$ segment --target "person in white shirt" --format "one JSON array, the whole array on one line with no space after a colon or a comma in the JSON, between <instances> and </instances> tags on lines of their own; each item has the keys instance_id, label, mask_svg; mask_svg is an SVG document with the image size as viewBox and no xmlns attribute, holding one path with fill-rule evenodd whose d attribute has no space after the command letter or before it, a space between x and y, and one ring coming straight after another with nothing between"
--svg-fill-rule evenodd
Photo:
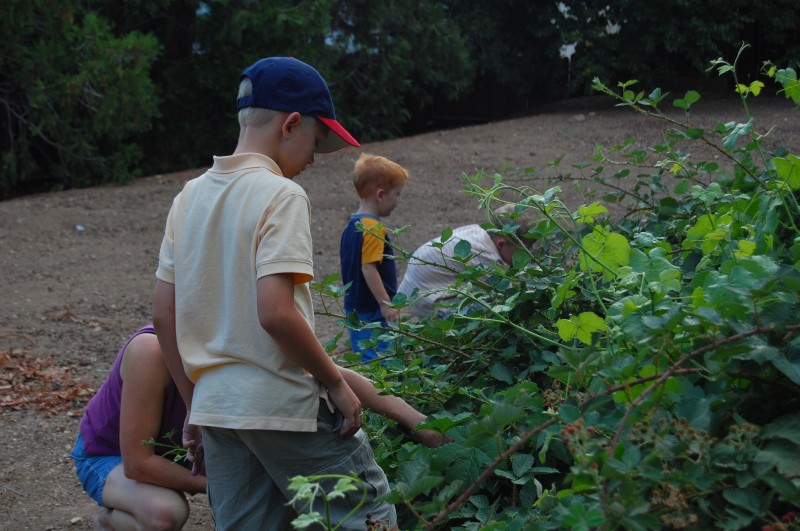
<instances>
[{"instance_id":1,"label":"person in white shirt","mask_svg":"<svg viewBox=\"0 0 800 531\"><path fill-rule=\"evenodd\" d=\"M453 229L451 238L444 242L438 237L420 246L409 259L406 271L398 291L411 299L416 289L419 297L409 305L409 309L415 317L422 318L441 308L444 315L448 311L440 306L456 297L456 293L447 289L455 284L457 275L467 266L483 266L489 269L495 265L510 265L519 244L515 239L529 247L534 242L525 236L532 228L536 210L530 208L518 216L512 216L516 207L512 204L505 204L492 211L492 223L498 229L509 223L518 227L515 231L516 238L511 238L496 232L490 232L478 224L467 225ZM456 247L462 240L470 244L469 259L466 263L453 258L456 254Z\"/></svg>"}]
</instances>

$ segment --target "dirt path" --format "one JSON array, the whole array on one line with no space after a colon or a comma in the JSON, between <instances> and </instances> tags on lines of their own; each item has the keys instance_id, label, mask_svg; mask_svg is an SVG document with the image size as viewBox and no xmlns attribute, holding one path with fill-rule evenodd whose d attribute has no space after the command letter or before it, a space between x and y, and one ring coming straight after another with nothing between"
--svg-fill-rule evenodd
<instances>
[{"instance_id":1,"label":"dirt path","mask_svg":"<svg viewBox=\"0 0 800 531\"><path fill-rule=\"evenodd\" d=\"M130 333L149 320L151 296L164 221L172 199L185 181L203 171L199 169L175 174L147 177L125 187L104 187L40 195L0 203L0 530L90 529L97 506L81 491L69 458L85 398L102 382L121 343ZM543 176L554 174L548 163L564 154L560 174L574 172L569 163L587 160L596 144L615 145L631 134L642 147L660 138L662 124L614 107L608 98L597 97L555 104L530 117L427 134L362 146L364 151L386 156L408 167L411 176L398 209L386 221L391 227L412 226L396 240L411 251L444 229L481 220L475 199L463 193L461 175L482 168L491 173L503 166L514 168L534 167ZM311 196L316 278L338 272L339 234L356 203L349 176L358 150L318 157L316 164L298 179ZM764 98L753 102L752 110L760 127L779 126L769 144L783 144L796 153L800 152L800 114L783 100ZM743 119L735 99L702 99L692 119L702 125ZM192 498L192 515L187 529L211 529L211 523L204 495ZM561 198L572 208L584 202L570 182L563 181ZM332 319L320 319L316 331L324 341L339 331ZM23 401L32 400L47 406L41 410ZM544 189L547 185L541 180L529 184Z\"/></svg>"}]
</instances>

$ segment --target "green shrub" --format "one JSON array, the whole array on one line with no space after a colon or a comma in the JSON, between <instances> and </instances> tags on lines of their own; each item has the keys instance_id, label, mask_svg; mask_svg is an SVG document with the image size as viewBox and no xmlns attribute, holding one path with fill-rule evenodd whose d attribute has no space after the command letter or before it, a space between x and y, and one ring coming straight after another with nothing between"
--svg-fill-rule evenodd
<instances>
[{"instance_id":1,"label":"green shrub","mask_svg":"<svg viewBox=\"0 0 800 531\"><path fill-rule=\"evenodd\" d=\"M796 199L800 188L800 157L780 149L768 152L762 143L764 131L750 117L747 102L761 91L761 85L740 85L733 65L719 59L711 64L720 73L733 75L747 120L703 130L689 124L688 111L703 102L693 90L674 100L658 90L636 93L635 82L621 83L617 92L595 79L595 87L632 109L666 121L671 129L662 144L640 151L629 141L608 150L599 149L592 162L595 181L611 191L605 198L627 214L615 217L601 201L570 211L559 199L557 186L541 193L498 175L465 177L466 191L486 207L499 201L515 203L517 212L536 208L544 218L529 234L540 242L536 253L518 250L509 269L466 268L451 289L460 295L450 318L401 321L397 328L380 332L391 348L386 362L363 369L386 391L402 396L431 416L425 426L445 433L452 442L433 450L405 441L384 419L368 416L375 453L394 486L390 498L400 509L400 529L431 527L466 529L693 529L799 528L794 513L800 506L800 213ZM692 161L681 147L698 141L714 147L724 162ZM796 74L766 65L765 72L779 82L787 97L798 103ZM334 276L314 286L325 297L338 297L342 292ZM661 110L670 104L687 111L686 121L672 119ZM620 161L628 167L609 178L601 168L617 168ZM397 295L396 308L414 302ZM462 248L460 257L467 262L471 250ZM645 169L634 177L629 168ZM322 311L332 314L330 301Z\"/></svg>"}]
</instances>

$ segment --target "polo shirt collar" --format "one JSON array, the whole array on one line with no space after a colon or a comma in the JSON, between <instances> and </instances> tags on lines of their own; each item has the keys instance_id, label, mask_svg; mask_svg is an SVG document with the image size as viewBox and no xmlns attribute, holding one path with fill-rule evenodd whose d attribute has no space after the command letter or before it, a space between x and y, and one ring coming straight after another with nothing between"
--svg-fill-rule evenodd
<instances>
[{"instance_id":1,"label":"polo shirt collar","mask_svg":"<svg viewBox=\"0 0 800 531\"><path fill-rule=\"evenodd\" d=\"M256 168L263 168L279 176L283 176L282 170L279 167L270 157L259 153L243 153L227 156L213 156L214 162L211 171L224 174L229 173L235 173L244 170Z\"/></svg>"}]
</instances>

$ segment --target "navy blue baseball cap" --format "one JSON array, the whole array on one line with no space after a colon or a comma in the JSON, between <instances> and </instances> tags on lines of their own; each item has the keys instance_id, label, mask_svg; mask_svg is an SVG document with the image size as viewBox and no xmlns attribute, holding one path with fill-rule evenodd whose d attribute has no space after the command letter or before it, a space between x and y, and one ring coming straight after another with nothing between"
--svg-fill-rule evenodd
<instances>
[{"instance_id":1,"label":"navy blue baseball cap","mask_svg":"<svg viewBox=\"0 0 800 531\"><path fill-rule=\"evenodd\" d=\"M259 60L243 71L239 81L246 77L252 81L252 95L237 99L237 110L248 107L254 107L286 112L298 112L303 115L312 116L321 121L335 134L329 134L326 140L319 145L315 152L322 153L329 153L348 146L359 147L359 142L336 120L333 102L327 84L317 70L300 60L289 57L271 57Z\"/></svg>"}]
</instances>

